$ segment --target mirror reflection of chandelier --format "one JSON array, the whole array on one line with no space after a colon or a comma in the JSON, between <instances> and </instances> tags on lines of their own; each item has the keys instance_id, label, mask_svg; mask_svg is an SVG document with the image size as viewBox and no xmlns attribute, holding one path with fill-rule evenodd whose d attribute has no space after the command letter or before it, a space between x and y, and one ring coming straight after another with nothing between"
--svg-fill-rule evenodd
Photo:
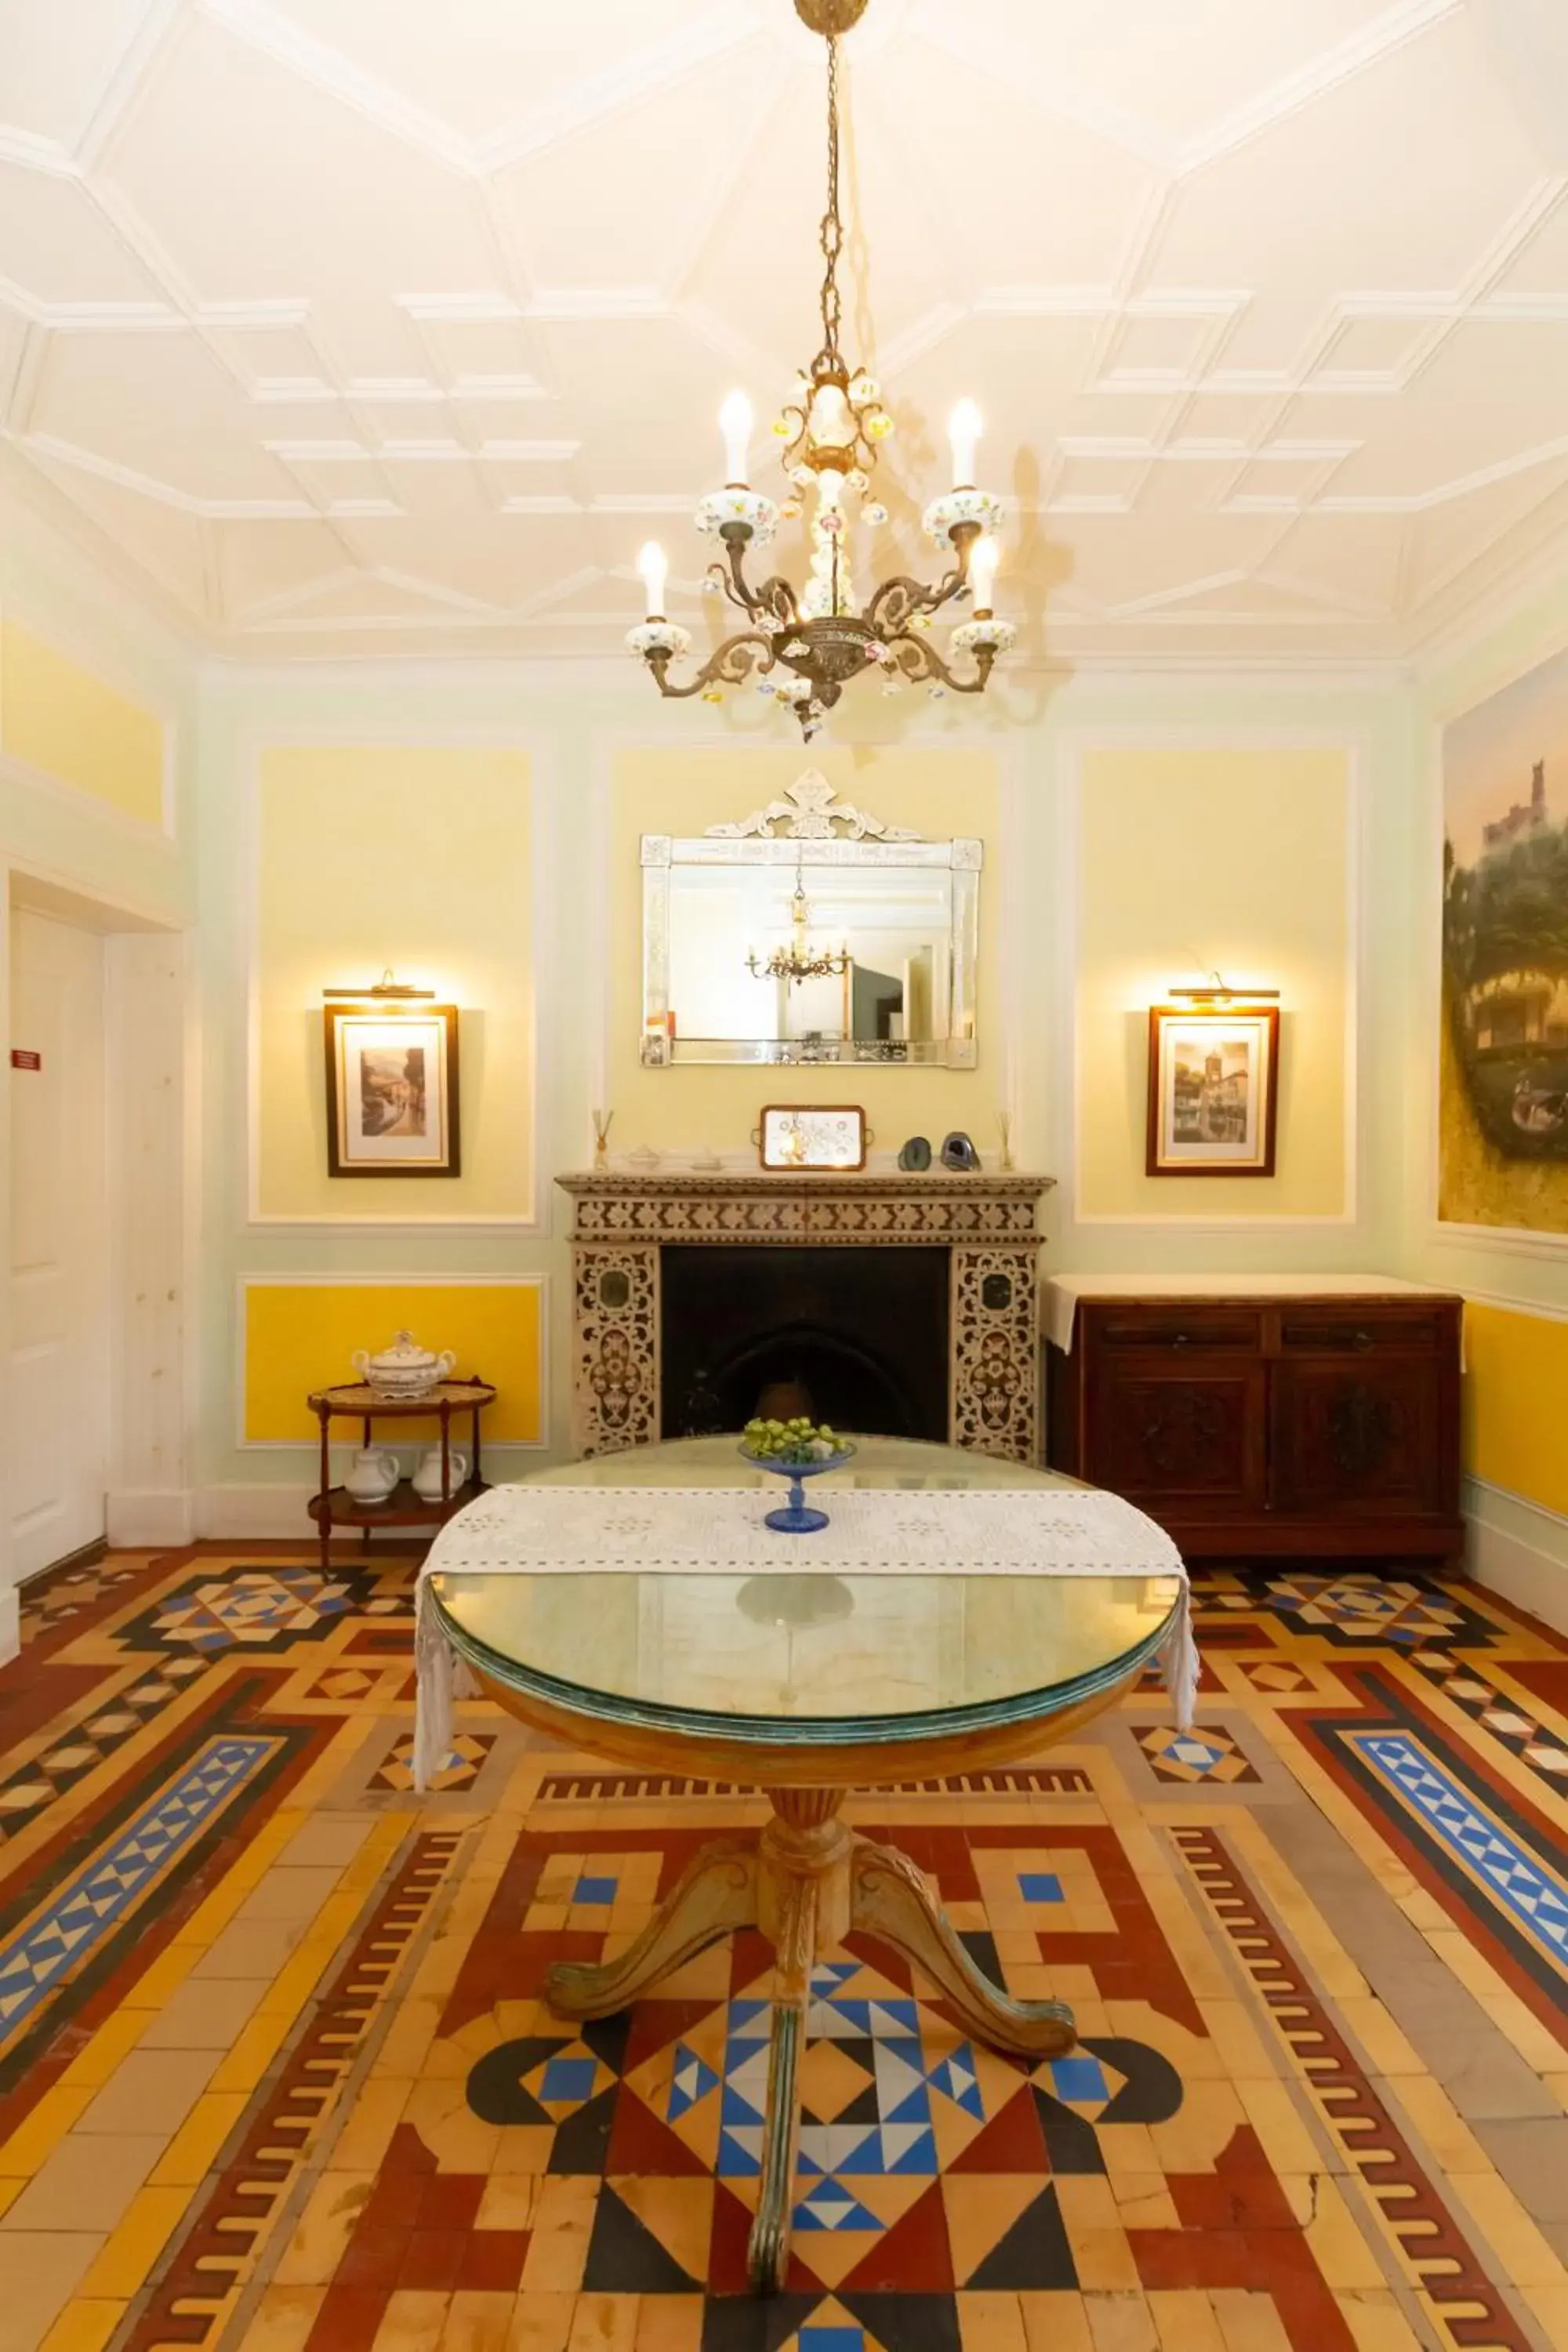
<instances>
[{"instance_id":1,"label":"mirror reflection of chandelier","mask_svg":"<svg viewBox=\"0 0 1568 2352\"><path fill-rule=\"evenodd\" d=\"M845 359L839 346L841 300L837 272L844 237L839 208L838 37L858 23L868 0L794 0L797 15L827 43L827 199L819 238L826 267L820 296L823 345L793 387L775 425L791 494L781 506L750 487L745 476L753 415L743 393L731 393L720 414L727 457L726 486L699 501L697 527L723 544L703 583L743 613L748 625L724 641L688 682L671 682L669 666L690 650L690 633L664 614L668 561L657 542L646 544L639 558L647 616L626 639L667 698L721 700L725 688L753 682L757 691L793 708L809 742L853 676L879 674L885 694L923 682L931 694L984 692L996 656L1015 642L1016 629L991 608L1001 504L973 481L981 420L972 401L960 401L950 422L954 486L926 507L923 529L950 567L933 587L904 574L887 577L861 604L853 583L847 505L858 499L860 522L871 528L887 521L887 508L869 497L879 446L894 429L875 378ZM792 519L812 501L810 579L800 593L779 573L752 587L744 574L747 551L767 545L780 520ZM927 635L935 612L973 599L973 612L950 633L951 667Z\"/></svg>"},{"instance_id":2,"label":"mirror reflection of chandelier","mask_svg":"<svg viewBox=\"0 0 1568 2352\"><path fill-rule=\"evenodd\" d=\"M760 963L754 949L747 954L747 966L754 978L785 981L794 986L810 979L841 976L850 970L852 960L846 941L839 950L818 951L808 941L809 910L798 866L795 885L791 900L791 936L788 947L776 949L765 963Z\"/></svg>"}]
</instances>

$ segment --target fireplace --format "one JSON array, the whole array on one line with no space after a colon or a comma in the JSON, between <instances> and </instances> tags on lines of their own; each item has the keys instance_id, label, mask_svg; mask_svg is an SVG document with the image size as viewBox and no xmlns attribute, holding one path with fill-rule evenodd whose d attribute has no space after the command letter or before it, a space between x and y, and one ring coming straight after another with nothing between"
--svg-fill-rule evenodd
<instances>
[{"instance_id":1,"label":"fireplace","mask_svg":"<svg viewBox=\"0 0 1568 2352\"><path fill-rule=\"evenodd\" d=\"M788 1407L846 1430L943 1442L948 1425L950 1253L944 1248L675 1246L661 1252L661 1431L667 1438L738 1429L757 1412Z\"/></svg>"},{"instance_id":2,"label":"fireplace","mask_svg":"<svg viewBox=\"0 0 1568 2352\"><path fill-rule=\"evenodd\" d=\"M608 1168L558 1178L573 1201L573 1389L577 1450L587 1456L674 1436L695 1423L742 1427L767 1382L795 1381L809 1390L816 1415L855 1428L931 1436L1026 1463L1039 1459L1037 1275L1039 1202L1051 1180L1016 1172L637 1173Z\"/></svg>"}]
</instances>

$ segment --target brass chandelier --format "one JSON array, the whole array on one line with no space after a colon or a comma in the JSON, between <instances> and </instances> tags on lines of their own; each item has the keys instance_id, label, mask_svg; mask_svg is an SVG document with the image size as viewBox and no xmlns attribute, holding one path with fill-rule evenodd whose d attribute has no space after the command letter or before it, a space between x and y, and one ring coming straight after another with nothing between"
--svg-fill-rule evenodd
<instances>
[{"instance_id":1,"label":"brass chandelier","mask_svg":"<svg viewBox=\"0 0 1568 2352\"><path fill-rule=\"evenodd\" d=\"M847 943L838 950L820 950L808 942L809 912L801 871L797 866L795 887L791 900L791 937L788 948L777 948L765 963L760 963L754 950L747 954L747 967L754 978L784 981L797 986L808 979L838 977L850 971L852 961Z\"/></svg>"},{"instance_id":2,"label":"brass chandelier","mask_svg":"<svg viewBox=\"0 0 1568 2352\"><path fill-rule=\"evenodd\" d=\"M926 507L922 526L949 567L933 587L902 573L882 581L861 605L851 578L846 499L860 499L859 520L871 528L887 521L887 509L868 497L880 444L894 429L875 378L845 360L840 348L841 302L837 272L844 237L839 208L838 37L859 21L868 0L794 0L798 16L827 43L827 201L820 228L822 345L797 379L774 425L792 496L778 506L745 479L752 415L743 393L731 393L719 415L727 455L726 485L699 501L697 528L722 542L723 555L709 566L704 591L724 594L747 620L686 682L671 681L670 665L689 652L691 634L663 613L668 562L656 541L643 547L638 564L646 590L647 617L626 639L666 698L721 700L726 688L754 682L759 692L794 707L807 741L814 740L848 680L864 672L880 673L885 693L924 683L931 695L984 692L997 655L1014 644L1016 629L991 608L1000 502L973 482L980 419L972 401L960 402L950 422L954 486ZM748 551L763 546L814 498L810 576L801 593L776 572L753 589L744 574ZM972 615L951 631L951 667L929 639L931 616L943 607L973 600Z\"/></svg>"}]
</instances>

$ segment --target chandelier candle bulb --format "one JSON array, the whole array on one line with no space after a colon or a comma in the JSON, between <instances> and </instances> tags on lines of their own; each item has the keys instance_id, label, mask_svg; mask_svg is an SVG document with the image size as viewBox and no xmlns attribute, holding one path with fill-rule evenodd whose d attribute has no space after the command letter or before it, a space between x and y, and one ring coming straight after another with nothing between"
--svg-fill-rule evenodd
<instances>
[{"instance_id":1,"label":"chandelier candle bulb","mask_svg":"<svg viewBox=\"0 0 1568 2352\"><path fill-rule=\"evenodd\" d=\"M952 453L953 487L959 488L974 487L976 451L983 429L981 415L973 400L964 397L955 405L949 421L949 436Z\"/></svg>"},{"instance_id":2,"label":"chandelier candle bulb","mask_svg":"<svg viewBox=\"0 0 1568 2352\"><path fill-rule=\"evenodd\" d=\"M738 389L731 392L721 408L719 421L725 445L726 485L734 488L744 487L747 480L748 456L753 424L753 411L746 394Z\"/></svg>"},{"instance_id":3,"label":"chandelier candle bulb","mask_svg":"<svg viewBox=\"0 0 1568 2352\"><path fill-rule=\"evenodd\" d=\"M662 548L658 542L650 541L644 544L637 558L637 568L644 584L647 617L651 620L663 619L668 565Z\"/></svg>"}]
</instances>

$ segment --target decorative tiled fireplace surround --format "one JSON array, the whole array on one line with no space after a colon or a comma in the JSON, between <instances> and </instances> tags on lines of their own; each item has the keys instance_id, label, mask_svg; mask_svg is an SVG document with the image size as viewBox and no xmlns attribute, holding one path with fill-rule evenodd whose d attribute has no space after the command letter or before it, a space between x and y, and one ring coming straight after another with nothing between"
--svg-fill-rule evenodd
<instances>
[{"instance_id":1,"label":"decorative tiled fireplace surround","mask_svg":"<svg viewBox=\"0 0 1568 2352\"><path fill-rule=\"evenodd\" d=\"M613 1170L566 1174L558 1180L574 1200L574 1389L576 1444L585 1455L655 1442L660 1437L660 1254L664 1245L947 1246L951 1259L949 1437L953 1444L1029 1463L1038 1456L1037 1205L1053 1180L1031 1174L635 1174Z\"/></svg>"}]
</instances>

